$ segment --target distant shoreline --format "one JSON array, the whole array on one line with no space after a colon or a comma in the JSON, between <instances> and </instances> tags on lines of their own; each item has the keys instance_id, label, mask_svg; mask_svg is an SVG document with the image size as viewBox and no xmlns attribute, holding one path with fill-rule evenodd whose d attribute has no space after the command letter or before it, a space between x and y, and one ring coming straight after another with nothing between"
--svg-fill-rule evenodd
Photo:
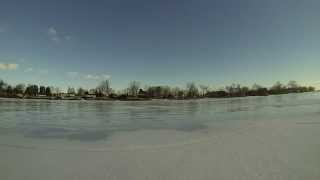
<instances>
[{"instance_id":1,"label":"distant shoreline","mask_svg":"<svg viewBox=\"0 0 320 180\"><path fill-rule=\"evenodd\" d=\"M154 99L183 100L209 98L232 98L237 97L260 96L264 96L295 93L314 92L315 88L311 86L301 86L295 81L289 81L287 85L277 82L270 88L264 87L254 83L251 88L246 86L242 86L239 84L232 84L223 88L213 89L206 85L198 85L193 82L187 83L185 88L165 86L147 86L142 89L140 82L136 81L133 81L129 83L128 87L120 91L117 91L111 87L110 80L102 81L96 88L88 89L79 88L76 90L75 88L69 87L66 92L62 91L58 88L47 86L39 86L35 84L26 86L23 84L19 84L15 86L11 86L0 79L0 97L23 99L34 99L57 100L92 100L115 101L117 100L122 101L148 101Z\"/></svg>"},{"instance_id":2,"label":"distant shoreline","mask_svg":"<svg viewBox=\"0 0 320 180\"><path fill-rule=\"evenodd\" d=\"M62 101L143 101L162 100L179 100L177 101L186 100L192 100L211 99L230 99L237 98L256 97L260 97L275 96L282 95L297 94L312 93L316 92L320 92L320 91L314 91L310 92L299 92L291 93L275 94L256 96L243 96L223 97L208 97L188 98L130 98L126 99L110 98L92 98L88 99L79 97L72 98L68 98L48 97L28 97L24 98L18 97L1 97L0 95L0 99L8 99L27 100L43 100Z\"/></svg>"}]
</instances>

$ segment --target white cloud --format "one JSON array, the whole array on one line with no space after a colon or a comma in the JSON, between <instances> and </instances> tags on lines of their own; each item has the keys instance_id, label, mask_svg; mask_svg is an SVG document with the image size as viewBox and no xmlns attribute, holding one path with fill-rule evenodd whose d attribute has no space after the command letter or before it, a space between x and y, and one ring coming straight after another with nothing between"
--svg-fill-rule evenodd
<instances>
[{"instance_id":1,"label":"white cloud","mask_svg":"<svg viewBox=\"0 0 320 180\"><path fill-rule=\"evenodd\" d=\"M51 41L56 42L54 43L59 43L61 39L58 34L57 30L53 27L49 27L47 31L49 37Z\"/></svg>"},{"instance_id":2,"label":"white cloud","mask_svg":"<svg viewBox=\"0 0 320 180\"><path fill-rule=\"evenodd\" d=\"M47 30L47 33L49 37L50 40L56 43L59 43L63 41L70 41L72 37L69 35L67 35L63 33L58 32L56 28L52 26L53 27L49 27Z\"/></svg>"},{"instance_id":3,"label":"white cloud","mask_svg":"<svg viewBox=\"0 0 320 180\"><path fill-rule=\"evenodd\" d=\"M90 80L99 80L110 79L111 77L111 76L106 74L96 75L88 74L82 77L85 79Z\"/></svg>"},{"instance_id":4,"label":"white cloud","mask_svg":"<svg viewBox=\"0 0 320 180\"><path fill-rule=\"evenodd\" d=\"M47 69L35 69L31 67L29 67L23 70L25 71L23 72L28 73L32 73L33 75L42 76L49 74L49 70Z\"/></svg>"},{"instance_id":5,"label":"white cloud","mask_svg":"<svg viewBox=\"0 0 320 180\"><path fill-rule=\"evenodd\" d=\"M70 78L78 78L86 80L101 80L110 79L111 77L110 75L106 74L99 74L101 75L97 74L99 75L95 74L82 74L78 72L70 71L71 72L67 72L66 75Z\"/></svg>"},{"instance_id":6,"label":"white cloud","mask_svg":"<svg viewBox=\"0 0 320 180\"><path fill-rule=\"evenodd\" d=\"M96 75L88 74L82 77L85 79L90 80L101 80L110 79L111 77L111 76L106 74Z\"/></svg>"},{"instance_id":7,"label":"white cloud","mask_svg":"<svg viewBox=\"0 0 320 180\"><path fill-rule=\"evenodd\" d=\"M32 72L33 70L34 69L30 67L24 70L26 71L23 72Z\"/></svg>"},{"instance_id":8,"label":"white cloud","mask_svg":"<svg viewBox=\"0 0 320 180\"><path fill-rule=\"evenodd\" d=\"M0 63L0 70L16 70L17 69L19 65L18 64L4 63Z\"/></svg>"},{"instance_id":9,"label":"white cloud","mask_svg":"<svg viewBox=\"0 0 320 180\"><path fill-rule=\"evenodd\" d=\"M85 79L91 80L90 79L92 80L96 80L100 79L100 76L96 75L88 74L89 75L85 75L84 78Z\"/></svg>"},{"instance_id":10,"label":"white cloud","mask_svg":"<svg viewBox=\"0 0 320 180\"><path fill-rule=\"evenodd\" d=\"M49 27L48 30L48 34L51 36L56 36L57 34L57 30L53 27Z\"/></svg>"},{"instance_id":11,"label":"white cloud","mask_svg":"<svg viewBox=\"0 0 320 180\"><path fill-rule=\"evenodd\" d=\"M54 42L59 43L60 42L60 38L56 36L52 37L51 36L51 40Z\"/></svg>"}]
</instances>

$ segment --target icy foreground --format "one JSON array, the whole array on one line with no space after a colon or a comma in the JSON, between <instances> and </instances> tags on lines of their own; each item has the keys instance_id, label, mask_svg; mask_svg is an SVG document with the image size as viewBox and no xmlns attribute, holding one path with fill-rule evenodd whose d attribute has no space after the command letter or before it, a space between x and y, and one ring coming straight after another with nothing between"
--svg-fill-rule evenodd
<instances>
[{"instance_id":1,"label":"icy foreground","mask_svg":"<svg viewBox=\"0 0 320 180\"><path fill-rule=\"evenodd\" d=\"M181 180L320 180L320 93L307 93L264 97L221 99L208 99L192 101L159 101L137 102L116 102L48 101L0 99L0 180Z\"/></svg>"},{"instance_id":2,"label":"icy foreground","mask_svg":"<svg viewBox=\"0 0 320 180\"><path fill-rule=\"evenodd\" d=\"M210 128L193 132L180 132L172 130L150 130L119 133L113 136L111 140L103 142L74 142L59 140L47 142L46 140L22 138L18 136L0 136L0 179L13 180L23 179L28 180L52 179L67 180L103 180L139 180L143 179L162 180L184 180L189 179L210 180L214 179L227 180L274 180L278 179L289 180L299 180L303 179L314 180L320 179L320 121L301 121L275 120L262 122L250 121L242 121L232 128L220 129Z\"/></svg>"}]
</instances>

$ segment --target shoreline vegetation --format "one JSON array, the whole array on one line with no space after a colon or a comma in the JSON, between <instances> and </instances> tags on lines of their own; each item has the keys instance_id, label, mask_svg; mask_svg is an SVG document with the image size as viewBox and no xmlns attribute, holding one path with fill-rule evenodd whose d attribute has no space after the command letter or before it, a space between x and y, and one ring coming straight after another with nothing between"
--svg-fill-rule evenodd
<instances>
[{"instance_id":1,"label":"shoreline vegetation","mask_svg":"<svg viewBox=\"0 0 320 180\"><path fill-rule=\"evenodd\" d=\"M260 96L264 96L284 94L295 93L311 92L315 91L315 88L311 86L301 86L295 81L290 81L285 85L279 82L277 82L272 86L268 88L255 84L251 88L237 84L232 84L232 85L217 89L212 89L208 86L204 85L197 85L193 82L187 83L185 88L165 86L149 86L141 87L140 82L136 81L130 82L127 88L119 91L112 89L109 80L102 81L96 88L90 89L79 88L77 89L69 87L66 93L57 88L58 87L30 85L19 84L15 86L12 86L0 79L0 97L5 98L30 99L62 100L107 100L134 101L142 101L156 99L182 100L189 99L212 98L230 98L237 97Z\"/></svg>"}]
</instances>

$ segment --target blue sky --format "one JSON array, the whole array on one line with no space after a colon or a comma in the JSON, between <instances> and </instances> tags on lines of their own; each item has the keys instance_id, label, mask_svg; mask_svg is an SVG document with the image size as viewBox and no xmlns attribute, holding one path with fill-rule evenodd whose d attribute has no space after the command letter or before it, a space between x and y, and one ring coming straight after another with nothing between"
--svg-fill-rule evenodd
<instances>
[{"instance_id":1,"label":"blue sky","mask_svg":"<svg viewBox=\"0 0 320 180\"><path fill-rule=\"evenodd\" d=\"M266 1L254 0L146 0L98 0L94 1L74 0L57 0L53 1L39 0L18 1L14 0L2 0L0 8L0 78L14 84L21 82L58 86L64 88L71 86L95 87L103 79L110 78L113 86L118 89L124 87L132 80L138 80L144 84L157 85L170 85L184 86L186 82L194 81L200 84L206 84L217 88L234 82L249 85L256 83L269 86L278 80L285 83L290 80L296 80L302 84L318 86L320 74L319 46L320 38L320 0L270 0Z\"/></svg>"}]
</instances>

